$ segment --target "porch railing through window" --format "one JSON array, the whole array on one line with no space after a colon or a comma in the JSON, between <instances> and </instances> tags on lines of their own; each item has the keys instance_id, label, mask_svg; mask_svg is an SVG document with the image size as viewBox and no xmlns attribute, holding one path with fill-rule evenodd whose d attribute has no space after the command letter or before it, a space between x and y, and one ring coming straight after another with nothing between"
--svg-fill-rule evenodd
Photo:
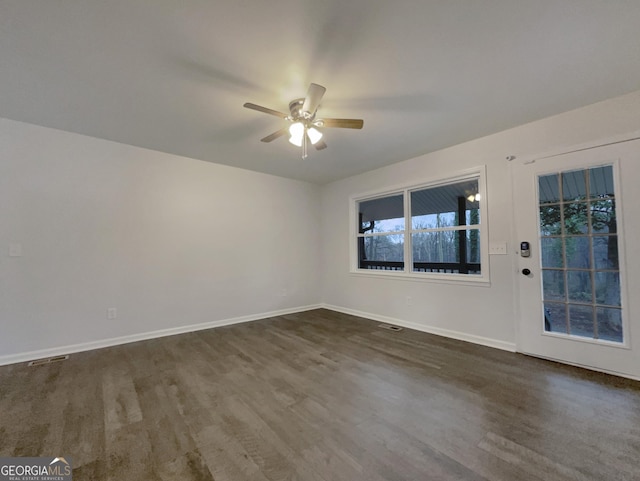
<instances>
[{"instance_id":1,"label":"porch railing through window","mask_svg":"<svg viewBox=\"0 0 640 481\"><path fill-rule=\"evenodd\" d=\"M481 274L481 263L451 263L429 262L413 262L413 272L467 274ZM360 268L373 270L400 271L404 270L404 262L382 261L360 260Z\"/></svg>"}]
</instances>

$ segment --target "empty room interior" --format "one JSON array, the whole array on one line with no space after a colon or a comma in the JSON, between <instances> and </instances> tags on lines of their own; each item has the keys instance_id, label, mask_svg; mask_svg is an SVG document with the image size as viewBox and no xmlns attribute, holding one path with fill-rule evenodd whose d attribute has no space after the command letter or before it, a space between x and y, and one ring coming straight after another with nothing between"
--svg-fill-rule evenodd
<instances>
[{"instance_id":1,"label":"empty room interior","mask_svg":"<svg viewBox=\"0 0 640 481\"><path fill-rule=\"evenodd\" d=\"M640 295L640 217L634 210L640 200L640 2L587 0L385 1L242 0L235 2L123 0L2 0L0 10L0 479L9 479L34 457L65 469L77 480L319 481L480 480L640 480Z\"/></svg>"}]
</instances>

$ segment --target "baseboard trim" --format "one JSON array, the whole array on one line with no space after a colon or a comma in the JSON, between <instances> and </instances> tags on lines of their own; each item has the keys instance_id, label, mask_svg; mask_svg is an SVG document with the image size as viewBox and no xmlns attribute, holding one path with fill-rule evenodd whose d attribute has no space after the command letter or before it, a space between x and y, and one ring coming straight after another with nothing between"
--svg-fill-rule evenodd
<instances>
[{"instance_id":1,"label":"baseboard trim","mask_svg":"<svg viewBox=\"0 0 640 481\"><path fill-rule=\"evenodd\" d=\"M69 354L147 340L203 330L247 322L322 308L323 304L317 304L266 312L197 324L153 331L125 336L58 347L10 355L0 356L0 366L30 361L49 357Z\"/></svg>"},{"instance_id":2,"label":"baseboard trim","mask_svg":"<svg viewBox=\"0 0 640 481\"><path fill-rule=\"evenodd\" d=\"M376 314L328 304L323 304L322 307L326 309L369 319L408 328L441 336L473 343L512 352L516 352L516 344L484 337L436 327Z\"/></svg>"}]
</instances>

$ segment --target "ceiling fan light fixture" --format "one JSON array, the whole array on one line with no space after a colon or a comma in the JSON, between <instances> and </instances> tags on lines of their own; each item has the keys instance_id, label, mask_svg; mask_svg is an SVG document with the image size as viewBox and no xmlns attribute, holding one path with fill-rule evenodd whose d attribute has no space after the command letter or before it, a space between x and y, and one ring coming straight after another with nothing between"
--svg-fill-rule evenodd
<instances>
[{"instance_id":1,"label":"ceiling fan light fixture","mask_svg":"<svg viewBox=\"0 0 640 481\"><path fill-rule=\"evenodd\" d=\"M289 142L296 146L301 147L302 145L305 129L304 125L300 122L295 122L289 127L289 131L291 135Z\"/></svg>"},{"instance_id":2,"label":"ceiling fan light fixture","mask_svg":"<svg viewBox=\"0 0 640 481\"><path fill-rule=\"evenodd\" d=\"M323 134L319 131L313 127L311 127L307 129L307 133L309 137L309 139L312 145L314 145L318 142L320 141L323 136Z\"/></svg>"},{"instance_id":3,"label":"ceiling fan light fixture","mask_svg":"<svg viewBox=\"0 0 640 481\"><path fill-rule=\"evenodd\" d=\"M289 138L289 142L294 145L298 147L302 147L302 137L299 138L292 136Z\"/></svg>"},{"instance_id":4,"label":"ceiling fan light fixture","mask_svg":"<svg viewBox=\"0 0 640 481\"><path fill-rule=\"evenodd\" d=\"M289 114L251 103L247 102L243 107L278 117L291 123L288 127L284 127L259 140L267 143L283 136L290 135L288 140L291 144L302 148L302 159L306 158L309 144L319 151L327 148L323 133L318 129L323 128L363 129L363 119L316 118L321 103L326 90L323 86L311 83L305 97L292 100L289 104Z\"/></svg>"}]
</instances>

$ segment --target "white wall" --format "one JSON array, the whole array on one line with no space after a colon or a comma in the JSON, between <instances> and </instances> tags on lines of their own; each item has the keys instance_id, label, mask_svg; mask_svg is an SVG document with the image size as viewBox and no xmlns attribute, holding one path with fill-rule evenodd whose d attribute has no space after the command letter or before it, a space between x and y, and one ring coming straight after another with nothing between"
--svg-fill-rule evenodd
<instances>
[{"instance_id":1,"label":"white wall","mask_svg":"<svg viewBox=\"0 0 640 481\"><path fill-rule=\"evenodd\" d=\"M365 313L371 317L385 319L418 328L509 349L515 349L514 256L490 256L491 287L463 286L405 280L373 278L349 273L349 197L395 185L414 184L424 180L447 176L455 172L480 165L487 165L488 225L490 241L507 241L511 254L515 248L511 225L513 215L509 163L504 159L509 155L539 154L632 132L640 132L640 91L631 94L589 106L430 154L422 156L324 186L322 201L323 290L325 303L346 312ZM625 175L634 175L640 182L640 167L625 170ZM412 297L411 306L407 306L406 296Z\"/></svg>"},{"instance_id":2,"label":"white wall","mask_svg":"<svg viewBox=\"0 0 640 481\"><path fill-rule=\"evenodd\" d=\"M143 334L155 331L304 307L320 302L319 259L320 188L314 185L157 152L17 122L0 119L0 363L19 359L26 353ZM23 257L9 257L9 245L20 243ZM117 307L118 319L106 320L106 309Z\"/></svg>"}]
</instances>

